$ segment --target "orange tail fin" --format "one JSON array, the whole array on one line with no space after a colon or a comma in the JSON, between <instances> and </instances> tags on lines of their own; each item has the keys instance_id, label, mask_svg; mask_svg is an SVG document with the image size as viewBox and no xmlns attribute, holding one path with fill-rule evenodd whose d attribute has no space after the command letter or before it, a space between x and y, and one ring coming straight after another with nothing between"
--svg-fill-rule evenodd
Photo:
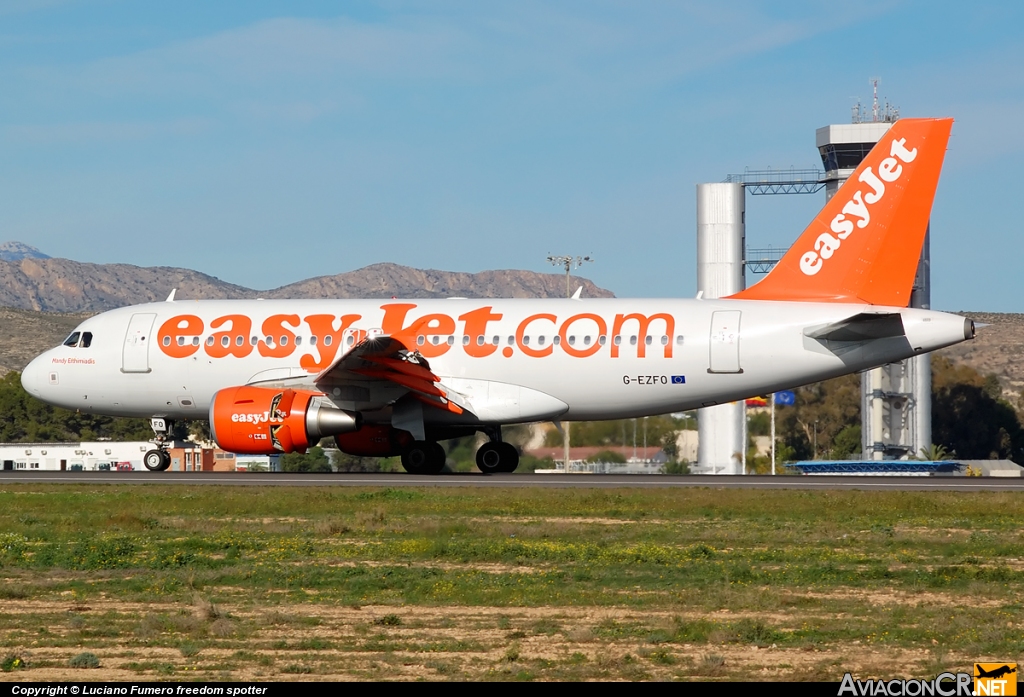
<instances>
[{"instance_id":1,"label":"orange tail fin","mask_svg":"<svg viewBox=\"0 0 1024 697\"><path fill-rule=\"evenodd\" d=\"M901 119L891 127L764 280L730 297L736 299L835 302L861 302L879 305L908 306L932 205L953 120L948 119Z\"/></svg>"}]
</instances>

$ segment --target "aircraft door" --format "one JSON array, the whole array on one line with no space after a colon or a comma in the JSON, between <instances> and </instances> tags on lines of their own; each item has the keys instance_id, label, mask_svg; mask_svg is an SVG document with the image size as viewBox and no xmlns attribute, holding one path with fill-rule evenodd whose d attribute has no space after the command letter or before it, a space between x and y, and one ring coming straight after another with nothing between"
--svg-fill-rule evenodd
<instances>
[{"instance_id":1,"label":"aircraft door","mask_svg":"<svg viewBox=\"0 0 1024 697\"><path fill-rule=\"evenodd\" d=\"M742 373L739 352L741 311L735 310L728 311L717 311L713 313L710 334L710 344L709 373Z\"/></svg>"},{"instance_id":2,"label":"aircraft door","mask_svg":"<svg viewBox=\"0 0 1024 697\"><path fill-rule=\"evenodd\" d=\"M146 373L150 372L148 360L148 348L152 340L151 334L156 315L152 313L137 313L132 316L127 329L123 351L122 373Z\"/></svg>"}]
</instances>

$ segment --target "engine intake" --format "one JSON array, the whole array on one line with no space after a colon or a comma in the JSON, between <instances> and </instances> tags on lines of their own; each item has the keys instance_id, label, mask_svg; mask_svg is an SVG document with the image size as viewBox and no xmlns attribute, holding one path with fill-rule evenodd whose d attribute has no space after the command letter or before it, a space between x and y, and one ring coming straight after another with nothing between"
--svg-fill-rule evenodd
<instances>
[{"instance_id":1,"label":"engine intake","mask_svg":"<svg viewBox=\"0 0 1024 697\"><path fill-rule=\"evenodd\" d=\"M265 454L302 452L325 437L355 432L362 428L361 414L335 408L319 394L313 392L248 386L239 386L220 390L215 395L210 408L210 420L212 435L219 446L227 451L244 454Z\"/></svg>"}]
</instances>

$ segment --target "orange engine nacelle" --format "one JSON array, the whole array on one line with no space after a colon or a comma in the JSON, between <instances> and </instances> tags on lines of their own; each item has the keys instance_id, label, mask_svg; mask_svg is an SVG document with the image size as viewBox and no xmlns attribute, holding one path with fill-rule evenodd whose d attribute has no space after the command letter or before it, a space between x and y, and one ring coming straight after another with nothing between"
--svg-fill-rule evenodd
<instances>
[{"instance_id":1,"label":"orange engine nacelle","mask_svg":"<svg viewBox=\"0 0 1024 697\"><path fill-rule=\"evenodd\" d=\"M306 391L248 386L239 386L220 390L215 395L210 408L210 421L213 438L221 448L230 452L246 454L265 454L303 452L322 438L357 431L361 428L361 414L337 409L318 394Z\"/></svg>"},{"instance_id":2,"label":"orange engine nacelle","mask_svg":"<svg viewBox=\"0 0 1024 697\"><path fill-rule=\"evenodd\" d=\"M414 440L413 436L407 431L396 429L387 425L374 425L366 424L358 431L335 436L335 441L339 449L348 454L369 457L387 457L401 454Z\"/></svg>"}]
</instances>

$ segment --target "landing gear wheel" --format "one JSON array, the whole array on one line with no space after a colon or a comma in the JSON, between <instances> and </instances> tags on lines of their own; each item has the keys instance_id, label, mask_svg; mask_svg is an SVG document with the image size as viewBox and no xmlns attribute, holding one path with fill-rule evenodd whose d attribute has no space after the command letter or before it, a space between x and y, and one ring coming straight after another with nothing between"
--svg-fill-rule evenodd
<instances>
[{"instance_id":1,"label":"landing gear wheel","mask_svg":"<svg viewBox=\"0 0 1024 697\"><path fill-rule=\"evenodd\" d=\"M517 469L520 458L519 452L514 446L509 443L502 442L498 444L501 455L501 472L506 473L512 473Z\"/></svg>"},{"instance_id":2,"label":"landing gear wheel","mask_svg":"<svg viewBox=\"0 0 1024 697\"><path fill-rule=\"evenodd\" d=\"M487 442L479 448L476 455L476 462L479 469L485 473L513 473L519 464L519 455L515 447L508 443L500 442Z\"/></svg>"},{"instance_id":3,"label":"landing gear wheel","mask_svg":"<svg viewBox=\"0 0 1024 697\"><path fill-rule=\"evenodd\" d=\"M411 474L438 474L446 464L446 454L442 446L436 442L420 441L414 441L410 447L403 452L401 459L404 469Z\"/></svg>"},{"instance_id":4,"label":"landing gear wheel","mask_svg":"<svg viewBox=\"0 0 1024 697\"><path fill-rule=\"evenodd\" d=\"M143 461L144 466L150 471L164 471L170 466L170 456L166 451L158 449L148 450L144 456Z\"/></svg>"}]
</instances>

